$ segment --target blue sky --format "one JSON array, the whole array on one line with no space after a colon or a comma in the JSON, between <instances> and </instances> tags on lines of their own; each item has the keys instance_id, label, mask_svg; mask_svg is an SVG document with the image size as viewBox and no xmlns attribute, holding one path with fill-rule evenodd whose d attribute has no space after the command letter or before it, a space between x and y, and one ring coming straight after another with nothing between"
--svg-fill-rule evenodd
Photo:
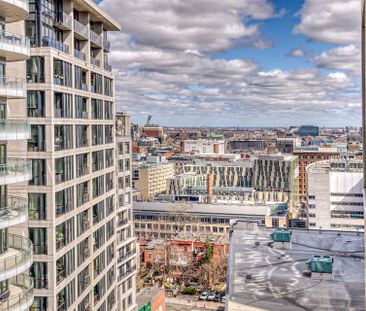
<instances>
[{"instance_id":1,"label":"blue sky","mask_svg":"<svg viewBox=\"0 0 366 311\"><path fill-rule=\"evenodd\" d=\"M360 53L359 30L360 0L336 0L330 1L308 0L227 0L221 3L211 0L161 0L157 1L137 0L105 0L100 4L121 23L123 32L112 34L112 53L110 58L116 74L117 110L130 112L134 121L143 123L148 114L152 114L154 122L169 126L288 126L294 124L314 124L330 126L360 125L359 63Z\"/></svg>"}]
</instances>

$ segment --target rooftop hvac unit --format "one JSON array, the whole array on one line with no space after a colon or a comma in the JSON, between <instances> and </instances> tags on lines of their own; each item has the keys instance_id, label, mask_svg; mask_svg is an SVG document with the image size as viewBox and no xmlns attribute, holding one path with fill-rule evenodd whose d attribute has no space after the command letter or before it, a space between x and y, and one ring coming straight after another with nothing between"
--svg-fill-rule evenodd
<instances>
[{"instance_id":1,"label":"rooftop hvac unit","mask_svg":"<svg viewBox=\"0 0 366 311\"><path fill-rule=\"evenodd\" d=\"M272 240L275 242L289 242L291 241L292 231L288 229L276 229L271 235Z\"/></svg>"},{"instance_id":2,"label":"rooftop hvac unit","mask_svg":"<svg viewBox=\"0 0 366 311\"><path fill-rule=\"evenodd\" d=\"M332 269L334 260L332 256L322 255L324 256L318 255L314 255L311 259L307 261L306 266L311 272L320 273L332 273Z\"/></svg>"}]
</instances>

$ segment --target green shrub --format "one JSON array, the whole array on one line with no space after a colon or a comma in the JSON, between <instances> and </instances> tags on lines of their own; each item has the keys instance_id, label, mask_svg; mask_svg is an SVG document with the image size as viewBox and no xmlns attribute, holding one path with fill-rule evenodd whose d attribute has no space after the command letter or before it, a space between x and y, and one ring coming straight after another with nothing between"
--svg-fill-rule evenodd
<instances>
[{"instance_id":1,"label":"green shrub","mask_svg":"<svg viewBox=\"0 0 366 311\"><path fill-rule=\"evenodd\" d=\"M191 295L195 295L197 293L197 289L193 287L186 287L185 289L184 287L183 293L186 294Z\"/></svg>"}]
</instances>

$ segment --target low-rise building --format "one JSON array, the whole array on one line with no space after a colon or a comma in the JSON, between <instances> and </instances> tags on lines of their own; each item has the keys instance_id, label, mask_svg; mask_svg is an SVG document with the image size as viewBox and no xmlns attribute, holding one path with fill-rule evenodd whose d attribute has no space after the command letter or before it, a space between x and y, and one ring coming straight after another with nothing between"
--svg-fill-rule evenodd
<instances>
[{"instance_id":1,"label":"low-rise building","mask_svg":"<svg viewBox=\"0 0 366 311\"><path fill-rule=\"evenodd\" d=\"M184 153L189 153L210 154L224 154L225 152L225 141L223 140L200 139L199 139L195 140L185 140L181 141L181 151Z\"/></svg>"},{"instance_id":2,"label":"low-rise building","mask_svg":"<svg viewBox=\"0 0 366 311\"><path fill-rule=\"evenodd\" d=\"M276 148L279 152L284 153L292 153L294 150L295 149L301 148L301 139L298 137L286 137L282 138L277 138L276 141Z\"/></svg>"},{"instance_id":3,"label":"low-rise building","mask_svg":"<svg viewBox=\"0 0 366 311\"><path fill-rule=\"evenodd\" d=\"M156 286L148 288L144 288L138 293L137 297L138 311L165 311L165 291L163 287Z\"/></svg>"}]
</instances>

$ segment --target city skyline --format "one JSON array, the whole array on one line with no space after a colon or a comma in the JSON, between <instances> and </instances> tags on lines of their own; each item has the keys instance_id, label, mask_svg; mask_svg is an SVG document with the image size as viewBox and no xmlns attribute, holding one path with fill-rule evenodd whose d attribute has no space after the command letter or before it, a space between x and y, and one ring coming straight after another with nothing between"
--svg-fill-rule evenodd
<instances>
[{"instance_id":1,"label":"city skyline","mask_svg":"<svg viewBox=\"0 0 366 311\"><path fill-rule=\"evenodd\" d=\"M359 126L361 122L360 77L359 73L360 63L360 0L324 2L309 0L293 1L283 0L279 1L259 0L254 2L231 0L224 3L212 3L206 0L190 2L153 2L105 0L100 4L124 26L121 32L113 35L111 59L116 75L116 99L119 104L118 109L130 112L134 122L144 123L148 114L152 114L154 122L167 126L266 126L275 127L304 124L316 124L322 126ZM114 12L124 12L119 16Z\"/></svg>"}]
</instances>

